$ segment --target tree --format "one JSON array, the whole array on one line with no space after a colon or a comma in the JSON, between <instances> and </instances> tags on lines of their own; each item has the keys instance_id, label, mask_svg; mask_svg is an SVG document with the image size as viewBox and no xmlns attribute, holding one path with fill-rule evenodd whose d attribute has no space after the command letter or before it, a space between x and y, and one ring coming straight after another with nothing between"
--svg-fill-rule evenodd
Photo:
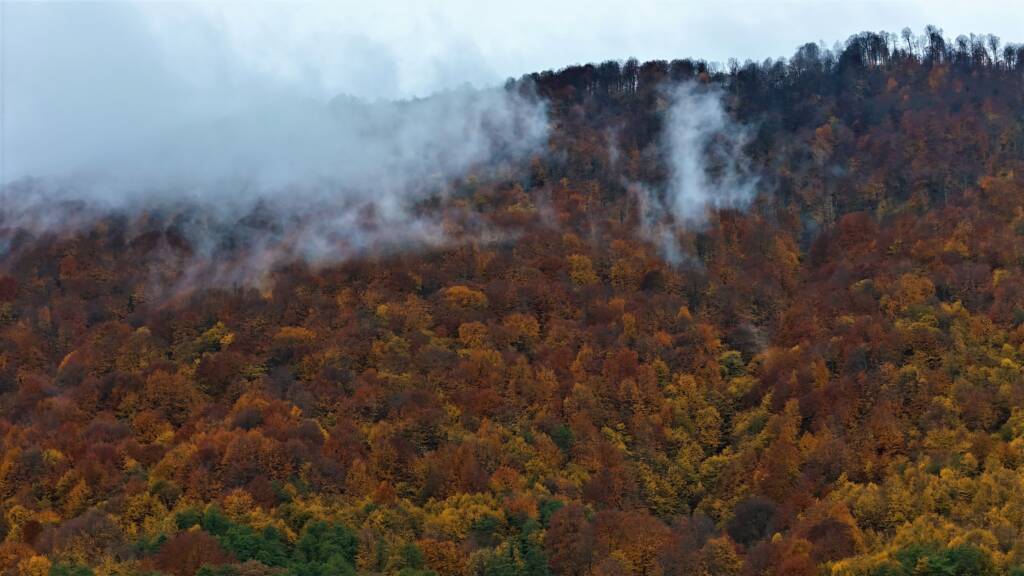
<instances>
[{"instance_id":1,"label":"tree","mask_svg":"<svg viewBox=\"0 0 1024 576\"><path fill-rule=\"evenodd\" d=\"M217 539L203 531L186 531L173 536L164 543L155 557L155 562L158 568L176 576L192 576L202 567L207 565L214 566L232 563L236 560L223 549Z\"/></svg>"},{"instance_id":2,"label":"tree","mask_svg":"<svg viewBox=\"0 0 1024 576\"><path fill-rule=\"evenodd\" d=\"M590 571L592 565L594 538L592 526L586 516L586 511L581 505L573 503L560 508L552 514L544 539L544 546L549 559L548 563L554 573L569 576L582 576Z\"/></svg>"}]
</instances>

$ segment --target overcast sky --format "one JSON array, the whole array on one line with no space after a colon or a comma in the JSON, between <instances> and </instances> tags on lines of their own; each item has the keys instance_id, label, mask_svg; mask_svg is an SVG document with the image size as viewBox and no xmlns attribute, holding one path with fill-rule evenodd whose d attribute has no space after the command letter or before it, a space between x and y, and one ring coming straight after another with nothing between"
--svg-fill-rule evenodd
<instances>
[{"instance_id":1,"label":"overcast sky","mask_svg":"<svg viewBox=\"0 0 1024 576\"><path fill-rule=\"evenodd\" d=\"M223 118L260 124L269 110L298 109L343 93L369 100L412 98L468 84L482 88L529 72L606 59L699 58L719 62L789 56L803 43L822 41L829 46L863 30L898 32L907 25L919 34L928 22L940 26L949 38L964 33L995 33L1006 41L1023 42L1024 14L1021 0L905 0L663 0L619 2L596 0L455 0L429 1L345 0L330 2L123 2L0 2L2 59L2 183L29 174L49 173L115 156L127 158L140 143L187 142L188 129L202 135Z\"/></svg>"},{"instance_id":2,"label":"overcast sky","mask_svg":"<svg viewBox=\"0 0 1024 576\"><path fill-rule=\"evenodd\" d=\"M931 22L951 34L991 32L1014 42L1024 28L1024 3L1018 0L911 0L907 1L793 0L667 0L618 2L595 0L521 0L513 2L478 0L447 0L432 2L414 0L405 2L340 2L332 4L266 4L256 9L247 3L217 4L199 7L232 35L240 49L266 65L296 73L301 69L319 77L325 88L383 97L418 95L463 82L488 83L534 71L608 59L692 57L724 62L730 57L758 59L791 55L797 46L809 41L825 41L829 46L859 31L884 29L897 32L907 25L918 32Z\"/></svg>"},{"instance_id":3,"label":"overcast sky","mask_svg":"<svg viewBox=\"0 0 1024 576\"><path fill-rule=\"evenodd\" d=\"M239 74L238 67L275 77L315 95L345 93L376 99L422 95L466 82L476 85L495 83L533 71L607 59L694 57L723 62L732 57L757 60L791 55L800 43L823 40L828 46L862 30L899 32L906 25L918 32L931 22L949 34L992 32L1009 41L1024 41L1024 6L1019 0L860 0L660 0L621 2L594 0L521 0L506 2L479 0L340 1L332 2L156 2L137 7L136 36L147 36L198 75L217 69L217 73ZM8 65L30 57L25 50L40 50L39 43L51 44L45 50L76 50L75 41L110 41L90 36L104 27L96 18L76 18L77 22L63 22L33 44L8 46L5 56ZM25 5L7 3L5 28L10 35L29 18ZM229 54L219 49L210 63L202 52L213 42L230 48Z\"/></svg>"}]
</instances>

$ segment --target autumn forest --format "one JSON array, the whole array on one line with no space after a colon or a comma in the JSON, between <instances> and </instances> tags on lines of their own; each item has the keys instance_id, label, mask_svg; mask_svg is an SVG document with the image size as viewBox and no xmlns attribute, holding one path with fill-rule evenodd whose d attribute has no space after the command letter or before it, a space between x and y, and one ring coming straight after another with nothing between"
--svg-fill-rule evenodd
<instances>
[{"instance_id":1,"label":"autumn forest","mask_svg":"<svg viewBox=\"0 0 1024 576\"><path fill-rule=\"evenodd\" d=\"M196 240L204 215L190 208L95 213L70 201L59 209L90 216L63 230L0 221L0 574L40 576L313 576L369 574L406 576L1023 575L1024 567L1024 48L987 35L949 38L933 27L920 32L857 34L834 49L808 43L788 59L718 64L695 60L603 62L512 78L500 89L544 107L550 124L542 150L481 165L447 183L444 194L417 197L413 210L443 229L444 242L364 247L341 259L279 258L252 276L251 240L277 225L256 208L216 231L220 244L212 251ZM694 98L713 98L728 121L714 148L737 157L706 163L709 183L734 170L749 195L726 202L710 198L685 219L666 195L674 178L664 144L679 86ZM211 272L245 261L246 274ZM33 183L11 185L28 195Z\"/></svg>"}]
</instances>

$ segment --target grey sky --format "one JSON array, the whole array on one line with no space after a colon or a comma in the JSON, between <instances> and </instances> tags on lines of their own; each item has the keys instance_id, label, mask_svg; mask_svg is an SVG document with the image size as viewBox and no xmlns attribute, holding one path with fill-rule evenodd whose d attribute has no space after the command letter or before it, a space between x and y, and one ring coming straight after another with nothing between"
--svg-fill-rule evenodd
<instances>
[{"instance_id":1,"label":"grey sky","mask_svg":"<svg viewBox=\"0 0 1024 576\"><path fill-rule=\"evenodd\" d=\"M897 32L907 25L919 33L928 23L940 26L951 36L963 33L994 33L1010 41L1024 41L1024 2L1016 0L903 0L660 0L621 2L598 0L523 0L504 2L484 0L392 1L321 3L231 3L195 4L190 7L230 35L233 43L253 64L274 72L316 81L325 90L384 97L419 95L466 81L476 84L499 82L510 76L573 64L634 56L640 59L692 57L724 62L730 57L758 59L791 55L799 44L821 40L830 46L856 32L882 29ZM152 10L178 12L182 5L171 3Z\"/></svg>"},{"instance_id":2,"label":"grey sky","mask_svg":"<svg viewBox=\"0 0 1024 576\"><path fill-rule=\"evenodd\" d=\"M657 0L622 2L595 0L520 0L513 2L471 0L417 1L357 1L327 2L150 2L135 6L145 27L138 30L197 72L239 74L238 68L265 74L315 95L345 93L366 97L396 98L424 94L463 83L487 84L532 71L606 59L695 57L724 62L731 57L756 59L791 55L798 44L821 40L830 46L861 30L899 30L908 25L918 33L927 23L937 24L951 37L962 33L994 33L1009 41L1024 41L1024 3L1014 0L977 0L969 2L949 0ZM198 50L215 39L231 49L226 61L208 63ZM25 9L8 1L7 31L22 25ZM16 45L7 49L8 63L24 57ZM41 40L59 46L66 39L53 35ZM85 37L89 30L78 30L70 39ZM94 25L86 17L80 27Z\"/></svg>"},{"instance_id":3,"label":"grey sky","mask_svg":"<svg viewBox=\"0 0 1024 576\"><path fill-rule=\"evenodd\" d=\"M676 0L617 2L594 0L523 0L504 2L474 0L416 1L363 0L331 2L248 2L42 3L4 2L2 29L5 181L29 173L58 171L125 153L228 117L259 120L261 111L300 107L304 101L322 103L341 93L372 100L423 96L469 83L480 88L528 72L605 59L694 57L717 61L788 56L805 41L823 41L829 46L859 31L912 28L919 33L928 22L942 27L947 35L994 32L1006 41L1024 41L1024 11L1020 2L925 0L890 1L790 0Z\"/></svg>"}]
</instances>

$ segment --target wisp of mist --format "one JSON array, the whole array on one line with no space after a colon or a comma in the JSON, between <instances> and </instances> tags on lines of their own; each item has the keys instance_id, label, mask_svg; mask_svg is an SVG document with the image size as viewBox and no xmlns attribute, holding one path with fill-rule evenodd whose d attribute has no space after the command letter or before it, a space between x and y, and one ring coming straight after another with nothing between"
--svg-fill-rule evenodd
<instances>
[{"instance_id":1,"label":"wisp of mist","mask_svg":"<svg viewBox=\"0 0 1024 576\"><path fill-rule=\"evenodd\" d=\"M640 204L642 233L658 246L666 260L676 264L692 259L681 251L677 237L678 231L703 228L708 222L709 211L721 209L745 209L755 197L759 180L743 150L750 136L748 127L737 123L728 113L724 104L724 97L719 88L691 82L670 86L665 92L670 104L663 119L661 146L668 171L668 179L663 188L657 191L642 185L634 185Z\"/></svg>"},{"instance_id":2,"label":"wisp of mist","mask_svg":"<svg viewBox=\"0 0 1024 576\"><path fill-rule=\"evenodd\" d=\"M547 109L540 98L501 88L459 88L407 100L367 100L345 94L344 87L327 86L314 69L286 73L253 64L214 19L195 16L182 4L137 5L126 3L30 3L6 5L2 174L0 178L0 258L14 232L41 234L77 230L110 213L189 212L181 227L204 264L188 267L184 284L258 281L275 263L299 257L315 263L336 263L369 248L438 245L448 241L440 223L414 208L416 202L444 192L448 183L475 170L544 153L549 130ZM742 151L748 135L728 116L717 88L689 83L665 88L670 104L663 119L661 147L670 179L655 192L641 186L642 231L674 263L683 260L676 237L678 230L702 226L710 209L747 206L756 185ZM226 240L241 247L230 264L211 265ZM364 69L360 81L374 82Z\"/></svg>"}]
</instances>

